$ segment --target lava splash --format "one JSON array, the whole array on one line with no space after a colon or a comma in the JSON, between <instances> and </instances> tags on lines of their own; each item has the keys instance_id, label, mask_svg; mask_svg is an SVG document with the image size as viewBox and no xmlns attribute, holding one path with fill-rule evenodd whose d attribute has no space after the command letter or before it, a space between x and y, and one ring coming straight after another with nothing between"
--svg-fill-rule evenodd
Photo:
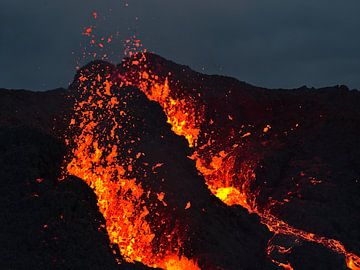
<instances>
[{"instance_id":1,"label":"lava splash","mask_svg":"<svg viewBox=\"0 0 360 270\"><path fill-rule=\"evenodd\" d=\"M73 151L67 168L68 172L81 178L97 193L99 208L106 220L106 226L111 242L117 244L122 255L129 262L139 261L149 266L167 269L200 269L195 260L183 255L187 239L186 230L177 226L166 232L165 237L160 237L156 229L159 225L148 202L156 200L165 206L164 194L151 192L144 183L145 174L133 173L141 170L138 164L143 154L135 150L140 137L128 137L135 132L129 132L133 124L131 115L128 111L129 103L123 95L128 87L135 87L141 90L149 100L157 102L161 106L174 133L185 138L193 153L188 157L193 160L198 171L202 175L209 190L218 198L228 206L241 205L250 213L258 215L261 222L275 235L268 241L268 248L264 251L276 265L285 269L294 269L289 261L277 255L291 253L292 246L283 246L276 243L276 236L285 236L300 241L306 241L316 243L344 256L348 269L359 269L360 259L354 252L349 251L340 241L299 229L283 220L273 210L278 205L288 203L289 197L279 201L269 196L264 199L262 187L257 184L257 172L262 168L261 160L265 158L257 139L261 139L264 145L268 143L265 139L276 126L267 122L260 128L252 122L236 121L241 115L234 115L236 110L231 103L226 100L234 89L229 89L224 100L217 101L213 92L207 90L206 81L200 76L183 80L178 75L187 68L173 65L173 69L167 69L162 66L161 59L154 63L152 54L139 53L131 58L127 59L117 68L99 64L96 71L80 74L75 89L79 90L75 107L76 116L71 122L68 143ZM258 111L250 108L241 113L259 118ZM299 126L296 122L291 130L295 130ZM125 142L126 148L118 147ZM154 164L154 169L162 164ZM184 209L191 207L190 202ZM214 106L216 102L223 105ZM156 213L162 212L157 208ZM246 97L245 91L241 94Z\"/></svg>"},{"instance_id":2,"label":"lava splash","mask_svg":"<svg viewBox=\"0 0 360 270\"><path fill-rule=\"evenodd\" d=\"M272 206L281 203L270 198L265 206L258 205L257 200L260 190L254 189L253 184L256 180L256 170L259 166L259 161L262 157L260 153L247 154L246 158L241 157L242 151L249 153L248 149L255 145L247 140L254 132L263 136L273 127L267 124L261 131L254 130L254 126L250 124L246 125L233 123L228 126L228 133L218 135L215 131L225 124L212 119L208 122L206 113L209 113L205 100L211 98L211 93L207 93L202 89L195 89L193 85L186 84L187 82L176 79L172 72L162 68L161 63L157 65L152 61L153 55L144 53L140 53L133 58L123 61L123 71L119 73L118 77L125 81L128 85L136 86L144 92L149 99L157 101L162 107L174 132L178 135L183 136L188 140L189 146L195 150L191 158L195 160L197 169L204 177L209 190L227 205L240 205L245 208L251 213L255 213L261 218L261 222L267 226L270 231L277 235L284 235L307 241L318 243L335 252L344 256L349 269L360 269L360 257L353 253L348 251L341 242L298 229L288 224L271 212ZM272 257L272 251L285 248L274 245L269 240L268 255L273 262L284 269L293 269L288 261L279 261ZM228 120L233 121L233 115L227 114ZM290 247L285 253L291 251Z\"/></svg>"},{"instance_id":3,"label":"lava splash","mask_svg":"<svg viewBox=\"0 0 360 270\"><path fill-rule=\"evenodd\" d=\"M200 269L195 262L182 255L182 245L185 238L176 225L172 230L162 232L160 240L155 229L163 222L166 216L158 214L158 219L149 218L152 214L150 201L163 201L163 194L154 194L149 190L144 190L140 177L147 178L144 172L141 176L138 161L145 153L135 152L136 144L139 144L139 137L132 137L130 129L134 128L132 120L135 116L131 114L128 104L131 93L114 85L111 75L113 71L112 67L99 63L96 67L98 71L84 69L80 72L77 82L80 84L72 87L76 90L75 96L76 100L74 108L75 116L71 121L67 142L72 150L67 167L67 172L84 180L94 191L97 196L99 209L106 221L106 227L111 243L117 245L123 258L129 262L139 262L152 267L159 267L163 269ZM136 169L138 173L136 178L133 174Z\"/></svg>"}]
</instances>

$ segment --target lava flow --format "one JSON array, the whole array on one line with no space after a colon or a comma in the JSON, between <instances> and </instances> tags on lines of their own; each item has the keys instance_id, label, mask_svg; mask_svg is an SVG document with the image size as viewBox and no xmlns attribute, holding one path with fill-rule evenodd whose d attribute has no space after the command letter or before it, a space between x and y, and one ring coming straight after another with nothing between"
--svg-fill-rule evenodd
<instances>
[{"instance_id":1,"label":"lava flow","mask_svg":"<svg viewBox=\"0 0 360 270\"><path fill-rule=\"evenodd\" d=\"M137 179L132 176L132 172L137 168L136 162L143 154L134 152L133 146L138 142L140 138L132 138L128 130L132 127L131 116L127 114L127 101L119 93L120 89L114 86L111 76L111 68L98 65L97 69L103 68L104 74L94 73L85 69L81 71L78 80L79 85L74 88L79 92L75 94L76 101L74 108L75 116L71 121L67 142L72 150L67 167L67 172L80 178L92 188L97 196L99 209L106 221L106 227L111 243L117 245L123 258L128 262L140 262L148 266L171 270L172 269L200 269L195 262L185 257L181 252L183 240L176 231L169 231L158 240L154 230L162 221L152 219L150 222L148 217L151 211L147 203L157 195L153 195L150 190L145 190L142 184L142 179Z\"/></svg>"},{"instance_id":2,"label":"lava flow","mask_svg":"<svg viewBox=\"0 0 360 270\"><path fill-rule=\"evenodd\" d=\"M251 136L251 132L238 132L239 136L231 135L231 140L225 137L221 142L215 140L203 127L209 123L204 123L206 109L199 93L194 89L189 89L183 86L177 81L170 81L171 73L165 74L156 74L155 69L147 59L147 54L139 53L137 56L124 62L125 75L121 71L118 77L122 81L126 81L127 85L132 85L142 90L150 100L156 101L162 106L174 133L183 136L188 140L189 145L195 151L191 158L195 160L197 169L204 177L209 190L227 205L241 205L251 213L255 213L274 235L285 235L320 244L333 251L344 256L349 269L360 270L360 257L350 252L338 241L313 234L293 227L271 213L270 208L260 207L256 203L257 191L251 189L251 184L256 178L255 171L257 164L257 157L240 163L236 161L239 147L245 137ZM275 249L284 248L271 245L269 240L268 255L273 262L284 269L293 269L289 262L281 262L271 257L271 252ZM172 86L177 87L181 91L172 91ZM268 126L263 130L266 132L272 127ZM231 121L232 116L228 115Z\"/></svg>"}]
</instances>

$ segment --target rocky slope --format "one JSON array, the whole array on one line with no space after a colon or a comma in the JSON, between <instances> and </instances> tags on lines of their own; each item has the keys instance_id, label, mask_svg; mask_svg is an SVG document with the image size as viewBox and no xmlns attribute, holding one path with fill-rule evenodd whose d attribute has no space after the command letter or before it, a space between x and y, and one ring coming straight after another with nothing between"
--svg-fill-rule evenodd
<instances>
[{"instance_id":1,"label":"rocky slope","mask_svg":"<svg viewBox=\"0 0 360 270\"><path fill-rule=\"evenodd\" d=\"M319 89L270 90L256 87L227 77L203 75L154 55L148 55L147 60L154 73L161 77L169 77L169 85L175 95L191 96L196 108L205 108L201 125L199 144L207 142L210 138L215 142L213 152L227 151L230 145L239 144L234 157L238 165L256 160L255 178L250 187L257 195L255 202L259 209L270 209L276 215L297 228L341 241L352 252L360 254L360 168L360 93L341 86ZM98 209L95 195L82 180L70 176L59 182L59 176L69 147L64 143L70 121L75 118L73 108L75 100L79 101L79 72L69 90L61 89L44 92L19 91L0 89L0 95L1 211L1 268L8 269L65 269L119 269L115 259L123 260L116 246L111 247L105 227L105 221ZM207 189L204 178L196 171L195 162L188 158L192 153L185 139L174 134L160 105L147 99L144 93L134 87L121 87L117 85L111 90L117 98L128 105L116 108L115 115L125 113L127 120L119 119L124 128L117 131L122 140L116 143L124 155L130 147L127 142L136 137L139 142L131 145L132 153L145 153L134 165L134 170L128 175L141 181L143 188L157 194L164 193L166 205L156 202L156 197L149 199L149 220L154 220L153 229L158 240L177 223L186 234L183 255L195 258L202 269L277 269L266 256L267 241L273 236L254 214L250 214L240 206L226 206ZM295 269L346 269L344 258L318 244L308 243L300 240L285 257ZM88 77L96 78L98 73L104 75L102 65L115 76L131 70L137 71L138 66L130 64L115 66L100 61L83 68L89 72ZM110 119L102 119L98 134L110 133ZM146 266L123 263L130 269L142 269ZM288 243L295 241L280 237L276 241ZM159 230L159 214L166 222ZM105 145L108 139L100 136ZM161 163L155 172L152 168ZM192 207L185 207L189 201Z\"/></svg>"}]
</instances>

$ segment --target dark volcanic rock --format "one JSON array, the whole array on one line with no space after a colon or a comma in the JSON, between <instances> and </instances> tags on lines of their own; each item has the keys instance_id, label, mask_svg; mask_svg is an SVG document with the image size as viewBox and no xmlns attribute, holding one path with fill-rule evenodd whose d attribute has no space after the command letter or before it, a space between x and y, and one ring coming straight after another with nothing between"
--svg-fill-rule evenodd
<instances>
[{"instance_id":1,"label":"dark volcanic rock","mask_svg":"<svg viewBox=\"0 0 360 270\"><path fill-rule=\"evenodd\" d=\"M96 198L89 188L78 179L68 179L58 183L56 178L64 151L62 144L52 137L38 131L27 128L0 128L1 170L0 174L1 184L1 253L1 269L78 269L82 268L93 269L116 269L116 263L113 256L104 230L98 230L104 222L96 206Z\"/></svg>"},{"instance_id":2,"label":"dark volcanic rock","mask_svg":"<svg viewBox=\"0 0 360 270\"><path fill-rule=\"evenodd\" d=\"M68 124L64 118L69 114L72 107L72 100L66 98L68 93L65 89L59 88L59 89L43 92L34 92L22 90L12 90L0 89L0 126L26 126L32 128L38 129L46 133L54 133L51 131L55 130L62 135Z\"/></svg>"},{"instance_id":3,"label":"dark volcanic rock","mask_svg":"<svg viewBox=\"0 0 360 270\"><path fill-rule=\"evenodd\" d=\"M166 117L159 104L148 100L140 90L133 88L120 88L112 87L113 96L119 100L120 104L115 110L115 120L121 128L116 131L120 139L117 145L121 155L120 160L131 158L135 161L132 171L128 174L129 179L136 178L145 190L151 190L148 208L150 212L148 219L158 239L162 238L174 229L174 226L180 226L179 233L185 234L186 240L183 252L188 257L197 259L202 269L274 269L275 267L266 257L266 244L271 235L255 216L251 216L243 209L228 208L212 195L205 185L204 180L197 172L194 162L187 157L191 154L185 138L177 136L171 130L171 125L166 123ZM89 79L88 85L93 85L94 92L101 88L103 82L96 77L100 69L102 79L113 73L115 68L102 62L96 62L87 66L81 71L84 76ZM95 129L96 139L106 146L109 142L107 136L111 131L114 119L106 115L101 115L101 107L93 110L94 119L98 123ZM71 87L74 94L80 102L87 99L86 95L89 91L84 93L82 88L78 89L80 83L75 80ZM156 199L156 194L165 193L164 201L166 205ZM94 95L91 102L95 103L103 99L103 95ZM188 209L184 209L189 201L192 206ZM143 153L140 158L136 158L137 153ZM163 164L157 168L156 164ZM168 222L162 223L163 219Z\"/></svg>"},{"instance_id":4,"label":"dark volcanic rock","mask_svg":"<svg viewBox=\"0 0 360 270\"><path fill-rule=\"evenodd\" d=\"M302 246L295 246L289 256L289 258L292 263L293 268L297 270L306 270L310 269L325 270L344 270L348 269L344 263L344 259L340 256L334 252L330 251L324 247L310 243L303 243Z\"/></svg>"},{"instance_id":5,"label":"dark volcanic rock","mask_svg":"<svg viewBox=\"0 0 360 270\"><path fill-rule=\"evenodd\" d=\"M50 135L42 132L37 129L23 126L24 127L0 127L0 162L1 166L0 175L1 184L0 193L1 206L0 217L0 236L1 242L0 269L118 269L119 267L109 246L109 241L104 226L104 220L97 208L95 196L89 187L79 179L71 178L58 182L59 171L65 151L62 142ZM149 269L142 266L122 264L123 269Z\"/></svg>"},{"instance_id":6,"label":"dark volcanic rock","mask_svg":"<svg viewBox=\"0 0 360 270\"><path fill-rule=\"evenodd\" d=\"M272 212L295 227L327 237L339 240L351 251L360 254L360 162L360 92L355 90L351 91L345 86L337 86L318 89L304 87L290 90L280 89L270 90L253 86L235 79L222 76L200 74L185 66L179 65L153 54L146 54L147 65L153 73L163 78L168 77L170 87L175 96L191 96L197 103L205 106L205 120L201 127L207 134L200 134L200 145L206 143L209 138L208 134L212 134L211 139L215 141L213 149L215 153L227 149L235 143L240 145L235 155L238 163L253 161L257 163L256 179L251 187L257 192L257 205L261 208L267 208L270 202L278 201ZM137 71L138 66L125 61L126 65ZM241 139L240 135L250 131L251 136ZM266 134L262 130L268 125L272 127ZM120 73L124 71L119 65Z\"/></svg>"},{"instance_id":7,"label":"dark volcanic rock","mask_svg":"<svg viewBox=\"0 0 360 270\"><path fill-rule=\"evenodd\" d=\"M289 202L273 207L274 213L295 227L339 240L351 251L360 254L360 109L360 93L339 86L321 89L266 90L227 77L203 75L154 55L148 54L152 69L161 76L171 76L169 81L171 88L186 95L197 96L196 100L206 105L204 129L220 142L215 152L231 141L235 131L251 132L251 136L245 138L236 157L239 162L255 159L258 163L253 189L258 191L257 204L261 207L267 207L270 200ZM94 194L81 180L71 177L61 182L57 180L66 149L63 144L63 135L72 116L73 93L60 89L55 91L39 92L0 90L0 148L1 252L0 265L2 269L118 269L106 232L103 228L104 221L98 210ZM146 153L138 160L137 169L131 176L142 179L143 186L156 192L164 192L168 208L161 205L155 205L150 217L156 212L163 213L164 217L176 213L174 217L182 220L188 239L184 251L184 255L194 256L205 269L272 269L276 267L265 257L266 243L270 235L255 216L249 214L240 207L227 207L208 192L202 177L198 175L193 162L186 157L191 154L184 139L173 134L159 105L148 101L139 90L131 88L118 89L119 97L127 102L126 113L130 116L129 133L119 133L125 140L136 137L141 140L132 146L135 153L139 152ZM295 246L288 258L295 269L344 269L344 259L321 246L309 243L302 243ZM105 69L101 70L92 64L86 67L93 73L102 72L115 72L115 66L101 62ZM124 264L125 269L141 269L145 267ZM149 169L158 163L164 163L154 172ZM271 125L270 131L264 134L263 127ZM191 201L191 207L185 211L185 205ZM200 139L206 141L207 137L201 134ZM71 88L77 88L76 79ZM143 178L145 172L149 177Z\"/></svg>"}]
</instances>

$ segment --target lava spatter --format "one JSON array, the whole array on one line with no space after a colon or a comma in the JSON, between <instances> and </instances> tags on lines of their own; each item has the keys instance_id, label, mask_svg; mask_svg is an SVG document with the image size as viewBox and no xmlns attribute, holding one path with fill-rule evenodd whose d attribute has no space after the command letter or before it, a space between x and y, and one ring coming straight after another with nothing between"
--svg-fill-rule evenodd
<instances>
[{"instance_id":1,"label":"lava spatter","mask_svg":"<svg viewBox=\"0 0 360 270\"><path fill-rule=\"evenodd\" d=\"M140 141L140 137L134 137L131 131L133 127L132 116L128 114L127 101L127 96L119 94L120 89L112 79L113 67L100 62L92 65L96 71L85 68L80 71L77 81L77 85L73 85L75 92L74 116L71 121L67 141L69 146L72 150L66 168L69 174L77 176L87 183L94 191L97 196L99 209L106 221L106 227L111 243L117 245L123 258L128 262L141 262L146 265L170 270L175 269L200 269L195 262L181 255L182 234L171 231L158 240L155 230L156 224L152 224L148 218L151 211L148 203L151 199L151 191L145 190L141 179L135 179L133 171L137 169L137 159L141 158L142 154L134 152L134 146ZM157 246L153 245L156 240Z\"/></svg>"},{"instance_id":2,"label":"lava spatter","mask_svg":"<svg viewBox=\"0 0 360 270\"><path fill-rule=\"evenodd\" d=\"M239 153L238 145L253 134L249 131L235 133L228 137L224 137L222 142L217 141L204 127L209 123L205 123L206 105L202 100L200 92L182 85L180 81L171 80L171 73L164 73L159 66L154 67L147 58L148 54L139 53L131 59L127 60L123 66L123 71L119 73L118 78L125 79L126 83L137 87L145 93L149 99L157 101L162 107L168 118L168 123L172 124L172 130L177 134L186 138L190 147L194 149L194 153L191 158L195 160L197 169L204 177L209 190L227 205L241 205L251 213L255 213L261 218L261 222L274 234L282 234L320 244L344 256L348 268L354 270L360 269L360 258L346 249L339 241L316 235L293 227L271 213L271 208L259 207L256 202L258 191L251 189L252 183L256 178L255 171L259 158L255 156L251 159L239 163L237 160ZM280 262L272 257L272 261L282 268L289 270L293 269L289 262ZM271 251L276 247L269 245L267 254L271 257ZM261 131L268 133L272 126L268 125ZM229 116L229 120L233 120L233 116Z\"/></svg>"}]
</instances>

